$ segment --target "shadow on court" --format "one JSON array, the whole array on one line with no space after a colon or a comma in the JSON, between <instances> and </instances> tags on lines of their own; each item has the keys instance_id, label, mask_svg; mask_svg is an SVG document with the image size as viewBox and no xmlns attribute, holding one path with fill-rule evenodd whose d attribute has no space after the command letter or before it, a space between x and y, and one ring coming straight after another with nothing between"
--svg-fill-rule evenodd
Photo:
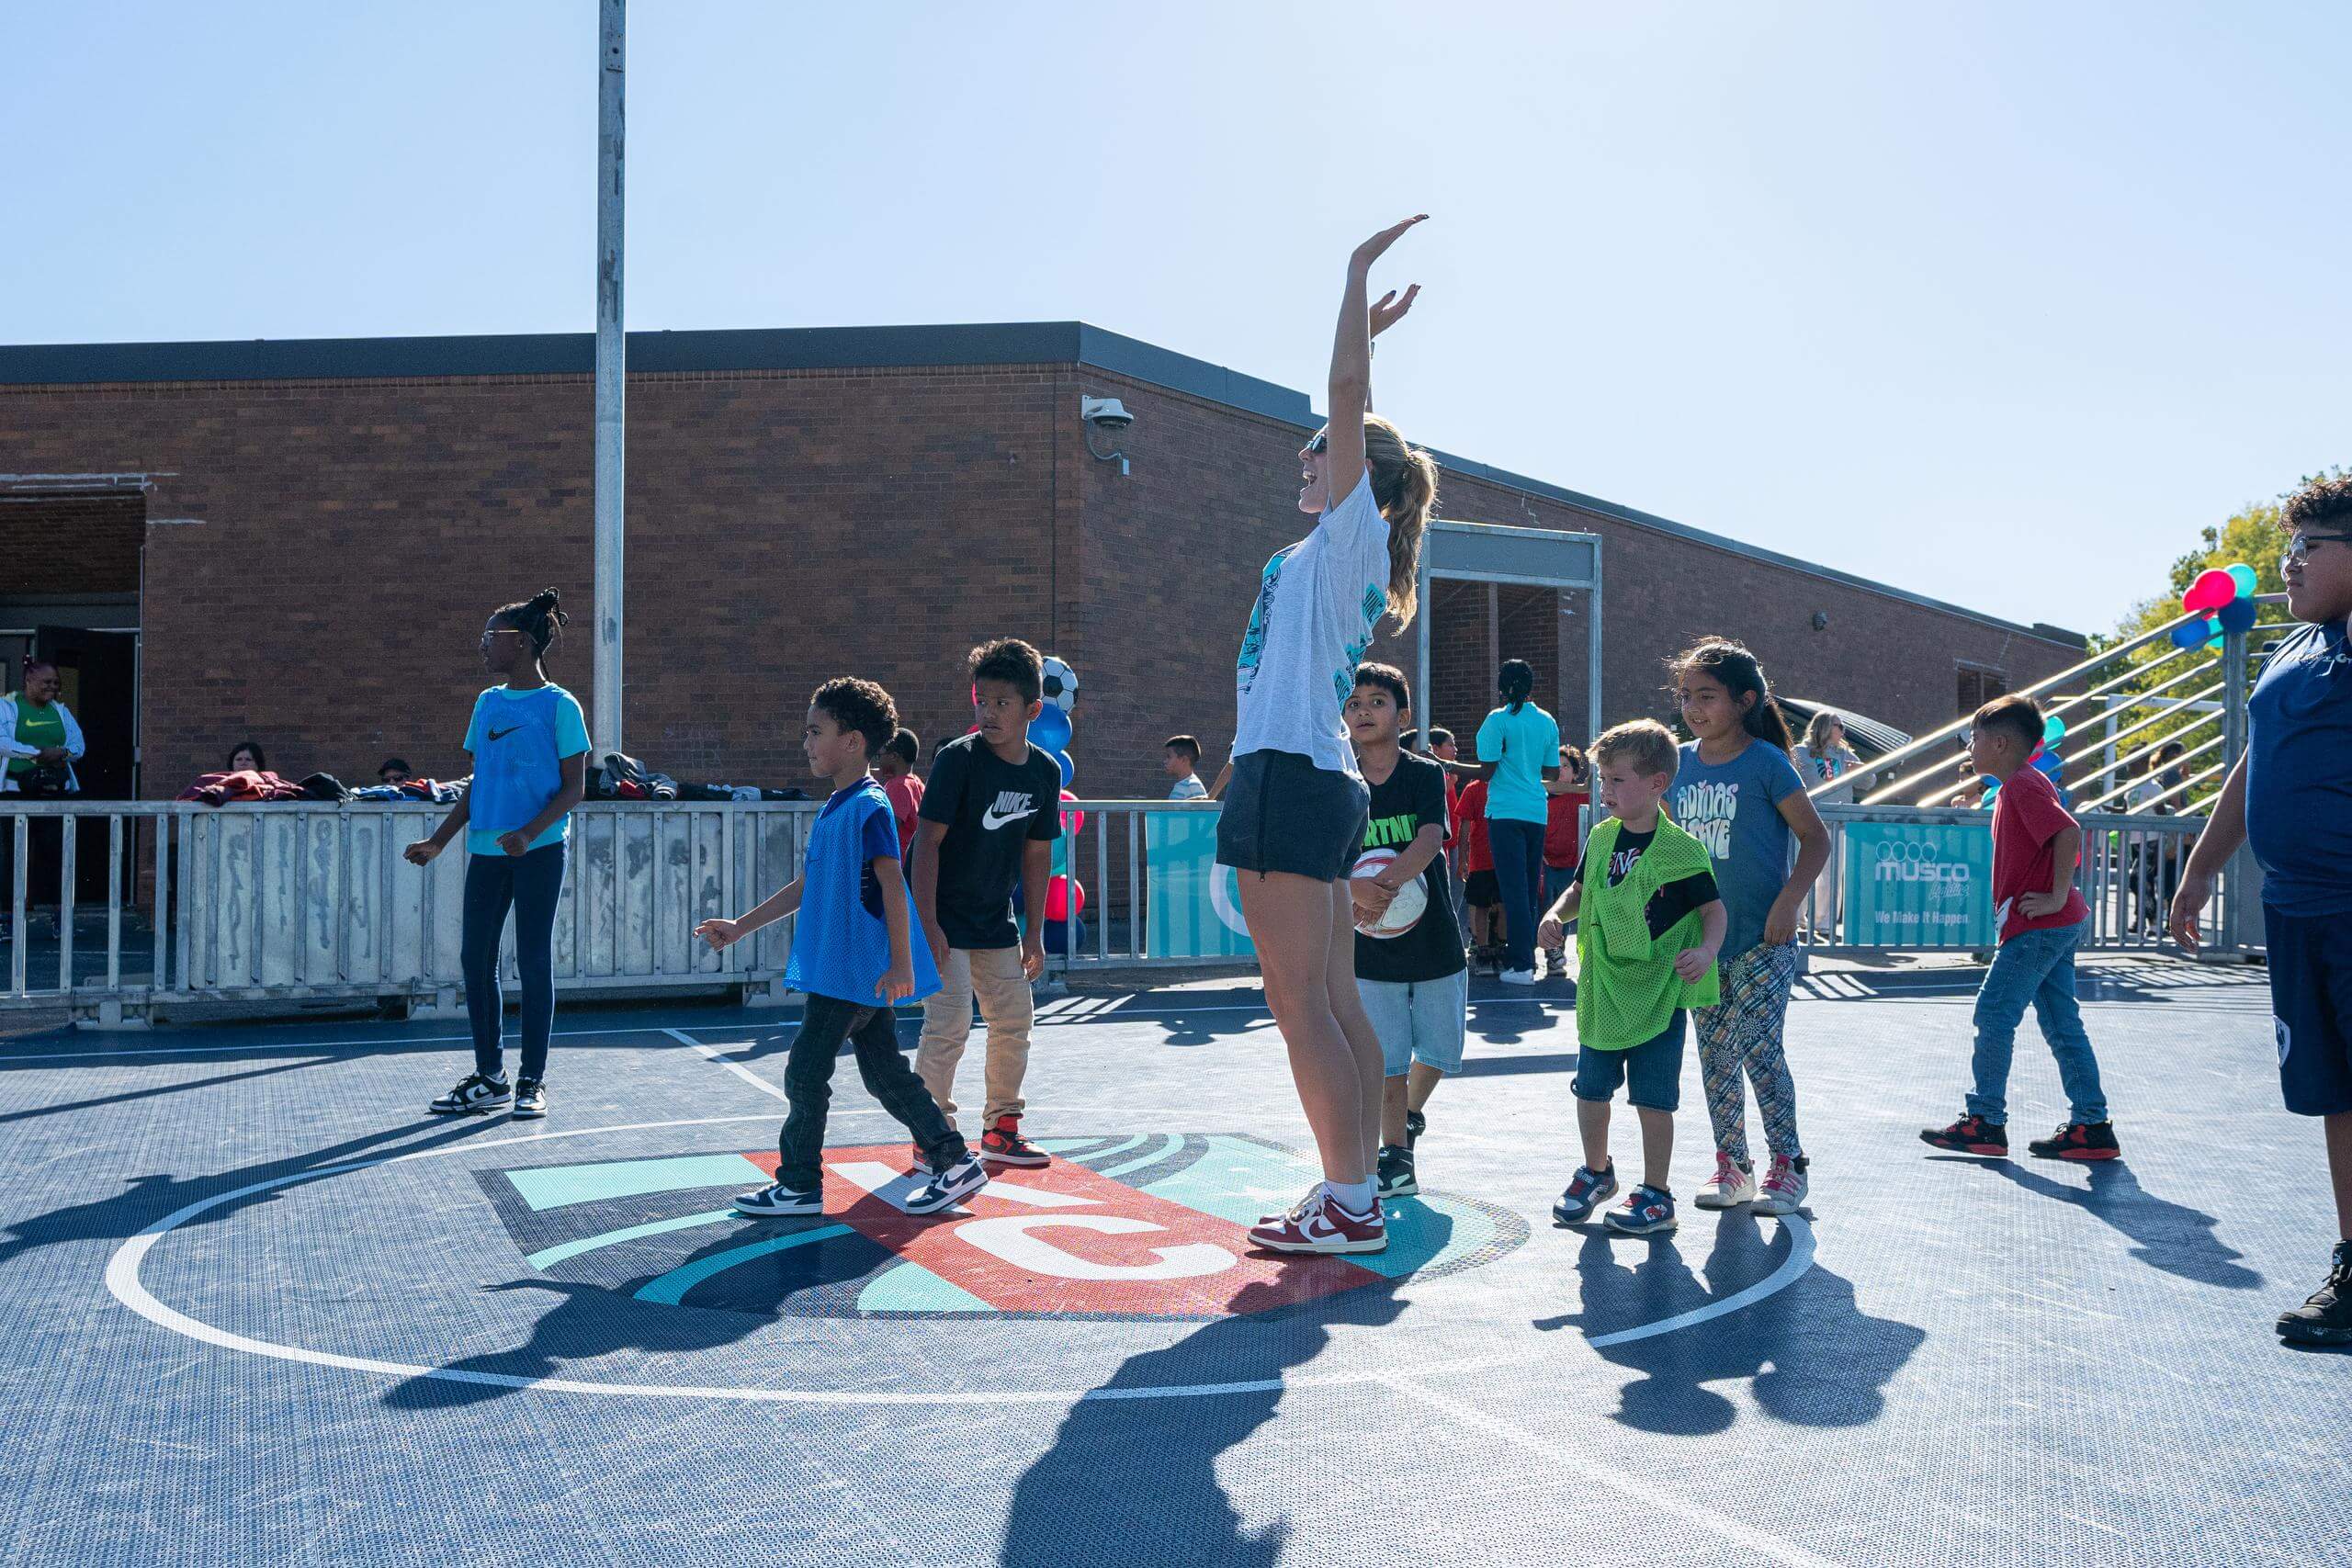
<instances>
[{"instance_id":1,"label":"shadow on court","mask_svg":"<svg viewBox=\"0 0 2352 1568\"><path fill-rule=\"evenodd\" d=\"M156 1174L130 1177L125 1190L85 1203L65 1206L12 1224L0 1238L0 1265L40 1248L79 1241L119 1241L135 1235L157 1220L190 1203L256 1184L278 1182L359 1159L377 1160L451 1144L481 1130L505 1125L502 1119L431 1117L359 1136L320 1149L220 1174L191 1178ZM215 1224L257 1203L275 1201L286 1189L272 1186L209 1209L187 1223L186 1229ZM427 1128L437 1129L435 1135L410 1138Z\"/></svg>"},{"instance_id":2,"label":"shadow on court","mask_svg":"<svg viewBox=\"0 0 2352 1568\"><path fill-rule=\"evenodd\" d=\"M1779 1420L1811 1427L1850 1427L1872 1422L1884 1412L1883 1388L1928 1337L1917 1326L1861 1313L1851 1283L1816 1263L1795 1282L1734 1313L1680 1331L1596 1348L1605 1359L1641 1375L1623 1387L1614 1419L1637 1429L1669 1436L1708 1436L1731 1427L1737 1407L1709 1383L1745 1382L1759 1404ZM1699 1309L1764 1280L1788 1257L1789 1233L1769 1242L1754 1216L1731 1211L1722 1215L1702 1274L1694 1274L1672 1235L1646 1241L1589 1232L1577 1257L1583 1311L1535 1322L1539 1329L1577 1328L1596 1339Z\"/></svg>"},{"instance_id":3,"label":"shadow on court","mask_svg":"<svg viewBox=\"0 0 2352 1568\"><path fill-rule=\"evenodd\" d=\"M1395 1292L1404 1280L1385 1279L1324 1303L1214 1322L1173 1346L1136 1355L1066 1416L1050 1448L1017 1482L998 1562L1001 1568L1060 1568L1072 1563L1116 1562L1272 1565L1283 1558L1290 1532L1283 1522L1249 1531L1216 1473L1216 1461L1275 1416L1283 1391L1280 1386L1169 1398L1151 1397L1142 1391L1172 1385L1280 1383L1289 1371L1312 1361L1330 1345L1334 1326L1378 1327L1394 1322L1406 1304ZM1283 1294L1278 1282L1249 1286L1234 1302L1241 1312Z\"/></svg>"},{"instance_id":4,"label":"shadow on court","mask_svg":"<svg viewBox=\"0 0 2352 1568\"><path fill-rule=\"evenodd\" d=\"M2217 1217L2147 1192L2127 1163L2115 1161L2086 1165L2087 1187L2072 1186L2006 1160L1966 1159L1953 1162L1982 1166L2028 1191L2081 1208L2132 1241L2132 1256L2151 1267L2190 1280L2233 1290L2253 1289L2265 1284L2264 1276L2239 1261L2244 1256L2219 1240Z\"/></svg>"}]
</instances>

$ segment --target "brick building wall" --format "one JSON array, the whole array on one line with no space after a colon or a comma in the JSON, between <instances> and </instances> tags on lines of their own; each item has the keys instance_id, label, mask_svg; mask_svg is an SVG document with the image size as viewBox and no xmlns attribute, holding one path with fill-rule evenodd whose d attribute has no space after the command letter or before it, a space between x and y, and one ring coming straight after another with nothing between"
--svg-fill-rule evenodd
<instances>
[{"instance_id":1,"label":"brick building wall","mask_svg":"<svg viewBox=\"0 0 2352 1568\"><path fill-rule=\"evenodd\" d=\"M1305 404L1287 417L1071 357L972 365L638 371L629 387L627 748L678 777L804 784L797 732L806 693L829 674L860 672L888 686L927 743L966 728L964 650L988 636L1018 634L1070 660L1083 676L1074 751L1087 795L1159 795L1159 741L1175 730L1201 735L1214 771L1232 736L1232 660L1264 560L1307 526L1295 506ZM579 615L550 671L590 705L592 379L586 373L45 382L0 366L0 472L146 472L143 741L149 793L169 795L244 734L262 739L284 770L368 779L388 751L437 774L463 766L456 745L481 677L474 642L488 612L551 582ZM1662 657L1705 631L1744 637L1782 688L1917 729L1953 716L1955 661L1986 664L2021 685L2079 657L2062 643L1572 503L1454 465L1442 477L1441 514L1453 519L1592 531L1604 539L1604 722L1664 711ZM1491 701L1493 652L1530 659L1541 701L1584 738L1586 596L1517 588L1475 585L1440 584L1433 607L1434 717L1469 738ZM1 555L14 569L0 595L72 592L79 572L119 572L129 547L119 521L77 528L71 512L32 511L67 523L65 546ZM1120 397L1136 419L1121 436L1132 473L1089 456L1080 394ZM1385 636L1374 655L1413 668L1412 638Z\"/></svg>"}]
</instances>

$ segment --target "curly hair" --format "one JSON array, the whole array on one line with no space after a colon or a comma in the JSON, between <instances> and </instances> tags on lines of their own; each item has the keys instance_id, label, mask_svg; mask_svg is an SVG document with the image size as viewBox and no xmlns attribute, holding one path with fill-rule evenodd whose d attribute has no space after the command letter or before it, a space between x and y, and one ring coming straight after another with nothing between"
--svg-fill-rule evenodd
<instances>
[{"instance_id":1,"label":"curly hair","mask_svg":"<svg viewBox=\"0 0 2352 1568\"><path fill-rule=\"evenodd\" d=\"M840 677L820 685L810 699L811 706L831 717L843 732L854 732L865 738L866 756L870 759L887 748L899 728L897 712L890 694L876 682L854 677Z\"/></svg>"},{"instance_id":2,"label":"curly hair","mask_svg":"<svg viewBox=\"0 0 2352 1568\"><path fill-rule=\"evenodd\" d=\"M2310 479L2286 501L2281 516L2282 526L2290 535L2312 529L2352 532L2352 472L2341 472Z\"/></svg>"}]
</instances>

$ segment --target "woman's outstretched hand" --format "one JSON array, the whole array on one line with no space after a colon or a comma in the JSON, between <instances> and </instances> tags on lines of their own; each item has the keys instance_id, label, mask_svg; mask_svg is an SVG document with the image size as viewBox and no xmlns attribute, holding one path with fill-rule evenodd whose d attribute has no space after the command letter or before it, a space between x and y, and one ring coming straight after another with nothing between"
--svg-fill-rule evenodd
<instances>
[{"instance_id":1,"label":"woman's outstretched hand","mask_svg":"<svg viewBox=\"0 0 2352 1568\"><path fill-rule=\"evenodd\" d=\"M1351 263L1356 268L1368 271L1370 265L1383 254L1409 229L1427 220L1427 214L1419 214L1388 227L1361 243L1353 253Z\"/></svg>"},{"instance_id":2,"label":"woman's outstretched hand","mask_svg":"<svg viewBox=\"0 0 2352 1568\"><path fill-rule=\"evenodd\" d=\"M1375 339L1385 331L1408 314L1417 298L1420 285L1417 283L1408 287L1400 299L1396 290L1390 290L1371 305L1369 314L1369 336Z\"/></svg>"}]
</instances>

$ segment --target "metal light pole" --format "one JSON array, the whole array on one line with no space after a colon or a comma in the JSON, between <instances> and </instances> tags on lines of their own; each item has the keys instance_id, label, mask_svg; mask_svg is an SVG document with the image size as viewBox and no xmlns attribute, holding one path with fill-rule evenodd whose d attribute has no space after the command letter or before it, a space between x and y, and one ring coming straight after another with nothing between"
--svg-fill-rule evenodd
<instances>
[{"instance_id":1,"label":"metal light pole","mask_svg":"<svg viewBox=\"0 0 2352 1568\"><path fill-rule=\"evenodd\" d=\"M597 306L594 468L594 639L593 668L593 730L598 755L623 749L623 700L625 348L623 299L625 156L625 0L601 0L597 197Z\"/></svg>"}]
</instances>

